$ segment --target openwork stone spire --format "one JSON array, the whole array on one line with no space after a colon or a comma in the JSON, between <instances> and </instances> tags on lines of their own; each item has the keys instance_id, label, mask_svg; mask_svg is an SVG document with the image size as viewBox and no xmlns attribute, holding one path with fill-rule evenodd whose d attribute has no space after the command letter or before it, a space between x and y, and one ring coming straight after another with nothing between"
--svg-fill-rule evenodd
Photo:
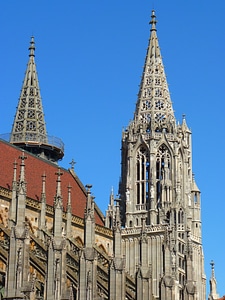
<instances>
[{"instance_id":1,"label":"openwork stone spire","mask_svg":"<svg viewBox=\"0 0 225 300\"><path fill-rule=\"evenodd\" d=\"M161 132L164 130L167 132L173 132L175 125L175 120L167 82L161 55L157 36L156 25L156 20L155 13L153 10L150 23L152 27L145 62L142 78L140 86L134 119L136 123L141 125L144 130L154 132Z\"/></svg>"},{"instance_id":2,"label":"openwork stone spire","mask_svg":"<svg viewBox=\"0 0 225 300\"><path fill-rule=\"evenodd\" d=\"M30 43L29 51L30 49L29 59L26 72L16 113L11 134L10 142L15 143L27 141L47 141L47 135L42 104L37 73L35 61L34 57L36 57L34 53L35 49L34 37L32 37Z\"/></svg>"},{"instance_id":3,"label":"openwork stone spire","mask_svg":"<svg viewBox=\"0 0 225 300\"><path fill-rule=\"evenodd\" d=\"M13 125L10 137L10 143L20 147L26 150L44 158L55 162L62 158L64 154L64 146L61 140L55 137L47 136L46 126L44 118L44 114L42 104L38 79L35 61L35 48L34 37L31 37L29 51L29 59L21 92Z\"/></svg>"}]
</instances>

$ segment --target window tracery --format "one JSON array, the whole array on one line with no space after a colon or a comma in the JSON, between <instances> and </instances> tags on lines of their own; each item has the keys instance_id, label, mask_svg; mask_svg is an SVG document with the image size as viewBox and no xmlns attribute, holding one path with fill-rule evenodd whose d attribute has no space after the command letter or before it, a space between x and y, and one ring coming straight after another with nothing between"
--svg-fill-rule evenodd
<instances>
[{"instance_id":1,"label":"window tracery","mask_svg":"<svg viewBox=\"0 0 225 300\"><path fill-rule=\"evenodd\" d=\"M28 113L27 115L29 119L34 119L35 117L35 110L32 110L30 109L29 108Z\"/></svg>"},{"instance_id":2,"label":"window tracery","mask_svg":"<svg viewBox=\"0 0 225 300\"><path fill-rule=\"evenodd\" d=\"M26 98L22 98L20 104L20 108L25 108L26 106Z\"/></svg>"},{"instance_id":3,"label":"window tracery","mask_svg":"<svg viewBox=\"0 0 225 300\"><path fill-rule=\"evenodd\" d=\"M138 149L136 157L136 196L137 202L136 202L138 211L139 210L146 210L149 203L150 193L150 167L149 152L147 148L143 146L142 146Z\"/></svg>"},{"instance_id":4,"label":"window tracery","mask_svg":"<svg viewBox=\"0 0 225 300\"><path fill-rule=\"evenodd\" d=\"M34 121L28 121L26 126L26 130L29 131L35 131L36 129L36 125Z\"/></svg>"},{"instance_id":5,"label":"window tracery","mask_svg":"<svg viewBox=\"0 0 225 300\"><path fill-rule=\"evenodd\" d=\"M20 110L18 114L18 120L20 120L24 119L25 110Z\"/></svg>"},{"instance_id":6,"label":"window tracery","mask_svg":"<svg viewBox=\"0 0 225 300\"><path fill-rule=\"evenodd\" d=\"M18 132L23 130L23 122L17 122L16 125L15 132Z\"/></svg>"},{"instance_id":7,"label":"window tracery","mask_svg":"<svg viewBox=\"0 0 225 300\"><path fill-rule=\"evenodd\" d=\"M34 106L34 98L29 98L28 106L31 108L34 108L35 104Z\"/></svg>"},{"instance_id":8,"label":"window tracery","mask_svg":"<svg viewBox=\"0 0 225 300\"><path fill-rule=\"evenodd\" d=\"M142 103L142 110L149 110L151 107L151 102L148 100L144 101Z\"/></svg>"}]
</instances>

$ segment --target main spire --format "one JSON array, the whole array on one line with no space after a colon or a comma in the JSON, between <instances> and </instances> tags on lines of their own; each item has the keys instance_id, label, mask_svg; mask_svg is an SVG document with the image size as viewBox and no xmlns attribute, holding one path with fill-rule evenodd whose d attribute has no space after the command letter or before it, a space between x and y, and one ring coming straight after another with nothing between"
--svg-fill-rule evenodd
<instances>
[{"instance_id":1,"label":"main spire","mask_svg":"<svg viewBox=\"0 0 225 300\"><path fill-rule=\"evenodd\" d=\"M49 160L56 161L64 156L63 149L64 146L61 140L54 137L47 136L46 126L45 122L41 96L35 61L35 46L34 37L31 37L29 52L29 59L21 92L13 125L10 138L10 143L11 143Z\"/></svg>"},{"instance_id":2,"label":"main spire","mask_svg":"<svg viewBox=\"0 0 225 300\"><path fill-rule=\"evenodd\" d=\"M167 132L172 132L175 126L175 122L174 113L172 108L172 104L163 64L157 36L155 11L153 9L150 23L151 25L151 31L145 62L140 88L138 96L138 100L136 105L136 109L134 117L136 124L140 124L146 131L156 132L160 132L164 130Z\"/></svg>"}]
</instances>

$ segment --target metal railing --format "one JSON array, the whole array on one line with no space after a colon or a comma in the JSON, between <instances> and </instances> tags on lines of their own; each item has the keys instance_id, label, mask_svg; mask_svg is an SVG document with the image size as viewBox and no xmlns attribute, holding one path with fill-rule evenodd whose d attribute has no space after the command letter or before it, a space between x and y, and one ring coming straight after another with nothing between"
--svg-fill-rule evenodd
<instances>
[{"instance_id":1,"label":"metal railing","mask_svg":"<svg viewBox=\"0 0 225 300\"><path fill-rule=\"evenodd\" d=\"M7 134L0 134L0 139L4 140L13 144L16 143L22 143L29 144L27 143L36 144L40 144L38 145L44 144L48 146L52 146L59 149L63 152L64 152L64 144L60 138L53 136L43 134L31 133L17 133L12 135L9 133L5 133Z\"/></svg>"}]
</instances>

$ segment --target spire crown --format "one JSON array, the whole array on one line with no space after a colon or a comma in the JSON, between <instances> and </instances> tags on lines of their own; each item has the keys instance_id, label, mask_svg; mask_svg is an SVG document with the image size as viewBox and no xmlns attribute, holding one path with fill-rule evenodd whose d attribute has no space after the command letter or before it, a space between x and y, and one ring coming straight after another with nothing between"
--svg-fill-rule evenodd
<instances>
[{"instance_id":1,"label":"spire crown","mask_svg":"<svg viewBox=\"0 0 225 300\"><path fill-rule=\"evenodd\" d=\"M156 31L156 26L157 20L156 19L155 10L152 10L151 21L148 23L151 24L152 28L151 26L151 31L155 31L154 30Z\"/></svg>"},{"instance_id":2,"label":"spire crown","mask_svg":"<svg viewBox=\"0 0 225 300\"><path fill-rule=\"evenodd\" d=\"M35 56L34 52L35 50L35 46L34 37L33 36L31 37L30 46L28 50L30 50L30 52L29 56L32 57L30 56L34 57Z\"/></svg>"}]
</instances>

